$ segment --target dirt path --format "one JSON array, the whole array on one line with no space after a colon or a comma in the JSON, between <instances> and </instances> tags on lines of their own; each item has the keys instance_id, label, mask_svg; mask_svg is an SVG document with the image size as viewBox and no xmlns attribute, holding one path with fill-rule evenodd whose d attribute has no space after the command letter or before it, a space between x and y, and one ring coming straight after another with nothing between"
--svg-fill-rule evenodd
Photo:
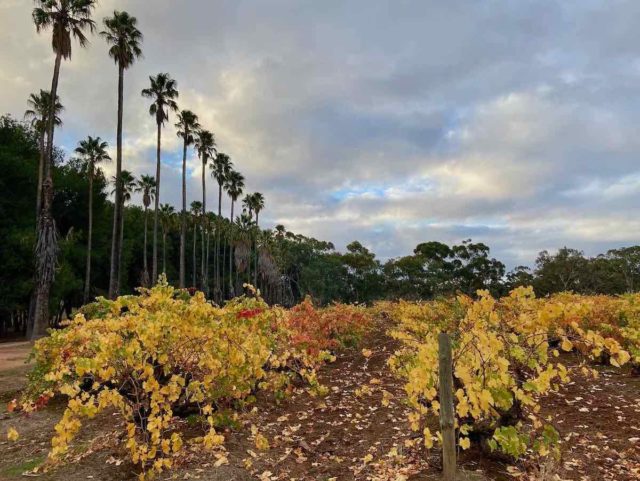
<instances>
[{"instance_id":1,"label":"dirt path","mask_svg":"<svg viewBox=\"0 0 640 481\"><path fill-rule=\"evenodd\" d=\"M4 401L14 395L24 387L26 383L26 374L30 367L26 362L31 351L33 343L24 341L26 342L14 342L0 343L0 401Z\"/></svg>"}]
</instances>

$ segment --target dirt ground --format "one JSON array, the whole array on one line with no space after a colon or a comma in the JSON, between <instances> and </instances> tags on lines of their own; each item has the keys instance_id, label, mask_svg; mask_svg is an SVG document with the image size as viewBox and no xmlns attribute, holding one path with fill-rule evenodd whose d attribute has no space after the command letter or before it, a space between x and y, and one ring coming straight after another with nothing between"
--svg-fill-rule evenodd
<instances>
[{"instance_id":1,"label":"dirt ground","mask_svg":"<svg viewBox=\"0 0 640 481\"><path fill-rule=\"evenodd\" d=\"M4 343L0 343L0 402L4 401L23 388L26 383L26 375L30 368L26 361L32 348L33 344L29 342L8 342Z\"/></svg>"},{"instance_id":2,"label":"dirt ground","mask_svg":"<svg viewBox=\"0 0 640 481\"><path fill-rule=\"evenodd\" d=\"M329 394L321 398L311 396L304 388L297 389L293 396L279 404L269 397L260 398L253 411L243 414L240 424L224 433L227 464L214 467L222 452L208 454L188 450L177 459L178 467L163 475L159 479L190 479L235 481L252 480L416 480L439 479L439 453L436 448L427 453L417 446L407 448L414 438L406 422L406 408L401 401L402 385L389 372L384 363L396 346L379 330L365 340L365 346L374 353L367 359L359 350L339 353L336 361L322 369L319 380L329 388ZM561 433L563 456L561 461L545 467L547 479L556 474L563 480L595 481L602 480L623 481L640 479L640 379L622 371L603 368L597 380L576 379L561 392L550 396L542 405ZM109 481L135 480L135 470L117 444L119 418L112 414L104 414L86 424L75 444L75 450L66 464L38 477L44 480L76 481L90 479ZM45 409L26 418L0 413L0 480L15 480L45 459L54 425L64 409L63 402L54 402ZM473 451L461 452L460 463L471 479L487 478L497 480L518 478L523 466L511 467ZM0 363L0 398L7 401L24 383L25 366L6 368ZM257 450L251 430L253 424L270 443L269 450ZM5 433L11 425L21 433L17 443L7 443Z\"/></svg>"}]
</instances>

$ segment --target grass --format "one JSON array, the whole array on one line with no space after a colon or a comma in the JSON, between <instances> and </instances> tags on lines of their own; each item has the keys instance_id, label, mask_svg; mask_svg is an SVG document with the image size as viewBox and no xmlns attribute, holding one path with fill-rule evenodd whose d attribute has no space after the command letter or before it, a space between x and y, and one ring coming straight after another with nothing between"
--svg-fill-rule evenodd
<instances>
[{"instance_id":1,"label":"grass","mask_svg":"<svg viewBox=\"0 0 640 481\"><path fill-rule=\"evenodd\" d=\"M29 471L35 468L41 464L45 460L45 456L39 456L27 460L21 463L7 468L2 471L2 476L14 477L22 475L23 472Z\"/></svg>"}]
</instances>

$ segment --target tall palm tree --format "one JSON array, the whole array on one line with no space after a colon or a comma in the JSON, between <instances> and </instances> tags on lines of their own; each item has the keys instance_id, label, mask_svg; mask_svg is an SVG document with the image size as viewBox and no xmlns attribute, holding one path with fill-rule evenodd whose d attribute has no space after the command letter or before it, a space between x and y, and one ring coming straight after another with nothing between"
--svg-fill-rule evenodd
<instances>
[{"instance_id":1,"label":"tall palm tree","mask_svg":"<svg viewBox=\"0 0 640 481\"><path fill-rule=\"evenodd\" d=\"M117 176L112 176L112 181L114 188L111 193L112 195L117 194L117 190L120 186L122 195L122 204L120 207L121 216L120 217L120 225L118 230L120 235L119 242L119 246L120 252L118 252L118 259L120 263L117 267L118 277L117 281L119 286L120 281L124 232L125 207L126 203L130 201L132 195L136 188L136 180L133 174L126 170L122 170L119 181Z\"/></svg>"},{"instance_id":2,"label":"tall palm tree","mask_svg":"<svg viewBox=\"0 0 640 481\"><path fill-rule=\"evenodd\" d=\"M72 39L76 39L83 48L89 43L85 34L88 29L92 33L95 29L95 22L90 18L97 0L36 0L36 6L32 12L32 17L38 33L49 28L52 28L52 48L55 54L55 62L49 99L50 105L46 128L47 138L44 161L44 175L37 238L35 249L35 285L28 336L34 339L45 335L49 316L49 294L54 277L57 254L57 237L54 219L51 212L53 197L52 161L57 93L62 59L70 59L72 52Z\"/></svg>"},{"instance_id":3,"label":"tall palm tree","mask_svg":"<svg viewBox=\"0 0 640 481\"><path fill-rule=\"evenodd\" d=\"M161 218L160 217L161 222L163 242L163 268L162 272L166 277L166 242L167 236L169 232L172 228L174 224L175 218L175 210L173 206L169 204L163 204L160 206Z\"/></svg>"},{"instance_id":4,"label":"tall palm tree","mask_svg":"<svg viewBox=\"0 0 640 481\"><path fill-rule=\"evenodd\" d=\"M230 219L233 223L234 219L234 205L237 200L242 194L245 186L244 182L245 180L244 176L240 173L234 170L229 173L224 186L227 192L231 199L231 204Z\"/></svg>"},{"instance_id":5,"label":"tall palm tree","mask_svg":"<svg viewBox=\"0 0 640 481\"><path fill-rule=\"evenodd\" d=\"M190 204L192 217L193 227L193 257L192 286L196 288L197 278L197 267L196 256L197 234L197 228L199 224L199 217L202 213L202 203L198 201L194 201Z\"/></svg>"},{"instance_id":6,"label":"tall palm tree","mask_svg":"<svg viewBox=\"0 0 640 481\"><path fill-rule=\"evenodd\" d=\"M177 82L166 73L160 73L154 77L150 75L150 87L142 90L141 95L154 100L149 109L149 114L155 117L157 125L157 149L156 154L157 158L156 171L156 191L154 211L153 246L152 273L152 279L154 283L157 281L158 269L158 250L157 245L159 214L159 209L161 178L161 137L162 127L169 117L169 111L178 111L178 106L175 100L179 95L177 88Z\"/></svg>"},{"instance_id":7,"label":"tall palm tree","mask_svg":"<svg viewBox=\"0 0 640 481\"><path fill-rule=\"evenodd\" d=\"M252 209L256 216L256 226L259 226L259 214L264 208L265 204L265 200L263 194L259 192L255 192L252 196L252 202L251 200Z\"/></svg>"},{"instance_id":8,"label":"tall palm tree","mask_svg":"<svg viewBox=\"0 0 640 481\"><path fill-rule=\"evenodd\" d=\"M89 195L87 247L87 254L85 280L83 301L85 304L89 301L91 280L91 262L92 246L93 224L93 183L96 166L100 163L112 160L107 151L108 144L99 137L95 137L88 136L87 139L80 141L78 146L75 150L76 153L82 156L85 161L88 175L89 185Z\"/></svg>"},{"instance_id":9,"label":"tall palm tree","mask_svg":"<svg viewBox=\"0 0 640 481\"><path fill-rule=\"evenodd\" d=\"M110 47L109 56L113 58L118 67L118 97L117 132L116 178L120 180L122 171L122 140L123 106L124 71L131 67L135 60L142 55L140 45L142 41L142 34L137 27L137 19L126 12L114 11L113 16L103 20L105 28L101 33ZM116 187L110 272L109 297L113 298L117 296L119 291L119 281L120 276L119 269L121 262L119 257L122 250L120 241L123 235L117 231L122 224L123 192L123 187L122 183L116 183Z\"/></svg>"},{"instance_id":10,"label":"tall palm tree","mask_svg":"<svg viewBox=\"0 0 640 481\"><path fill-rule=\"evenodd\" d=\"M246 209L248 209L250 218L255 213L256 218L255 225L257 230L258 230L256 234L259 233L259 213L264 208L265 202L263 194L257 192L252 194L248 194L243 200L243 204ZM255 262L254 277L253 281L255 286L257 286L258 264L258 253L257 238L255 244Z\"/></svg>"},{"instance_id":11,"label":"tall palm tree","mask_svg":"<svg viewBox=\"0 0 640 481\"><path fill-rule=\"evenodd\" d=\"M242 205L243 207L248 213L249 218L252 219L253 217L253 199L252 194L246 194L244 198L243 197Z\"/></svg>"},{"instance_id":12,"label":"tall palm tree","mask_svg":"<svg viewBox=\"0 0 640 481\"><path fill-rule=\"evenodd\" d=\"M27 103L29 107L24 114L25 120L30 120L30 124L38 134L39 142L39 150L40 156L39 160L37 186L36 211L36 225L39 214L41 205L42 185L45 173L45 144L48 121L48 116L51 106L50 91L40 90L39 94L30 94ZM54 104L54 126L60 126L62 121L59 115L64 109L58 98Z\"/></svg>"},{"instance_id":13,"label":"tall palm tree","mask_svg":"<svg viewBox=\"0 0 640 481\"><path fill-rule=\"evenodd\" d=\"M153 176L143 175L138 180L136 186L135 191L143 194L142 195L144 210L144 241L143 278L143 286L149 286L148 256L147 256L148 209L152 200L157 199L157 187L156 182ZM152 281L154 282L158 279Z\"/></svg>"},{"instance_id":14,"label":"tall palm tree","mask_svg":"<svg viewBox=\"0 0 640 481\"><path fill-rule=\"evenodd\" d=\"M202 235L201 242L202 246L201 261L201 278L203 291L208 295L208 284L206 276L205 267L206 258L205 253L205 223L207 222L206 213L206 172L209 161L215 153L216 144L214 134L206 129L201 129L196 132L195 147L202 164L202 214L201 218L202 224Z\"/></svg>"},{"instance_id":15,"label":"tall palm tree","mask_svg":"<svg viewBox=\"0 0 640 481\"><path fill-rule=\"evenodd\" d=\"M185 288L185 278L186 266L185 257L186 243L187 221L186 190L186 170L187 148L194 143L195 137L195 133L200 127L197 116L192 111L186 110L182 110L178 115L178 121L175 126L178 129L177 136L183 139L182 185L182 199L181 222L180 251L179 276L179 287Z\"/></svg>"},{"instance_id":16,"label":"tall palm tree","mask_svg":"<svg viewBox=\"0 0 640 481\"><path fill-rule=\"evenodd\" d=\"M218 198L218 216L222 217L221 203L222 201L222 191L225 180L231 171L233 166L229 156L224 153L217 153L216 157L210 166L212 171L211 175L217 182L219 187Z\"/></svg>"},{"instance_id":17,"label":"tall palm tree","mask_svg":"<svg viewBox=\"0 0 640 481\"><path fill-rule=\"evenodd\" d=\"M227 177L224 187L231 199L230 224L230 238L233 239L234 225L234 206L236 201L243 192L244 186L244 176L240 173L238 171L232 170ZM230 254L229 273L229 285L230 283L232 294L234 290L233 285L233 246L230 241L229 250Z\"/></svg>"},{"instance_id":18,"label":"tall palm tree","mask_svg":"<svg viewBox=\"0 0 640 481\"><path fill-rule=\"evenodd\" d=\"M222 210L221 206L222 200L222 190L225 180L232 168L232 163L228 155L223 153L217 153L216 157L211 165L212 175L217 182L219 187L218 198L218 216L216 228L216 245L215 249L216 255L215 260L216 292L217 300L219 301L222 295L220 271L220 261L219 257L220 249L220 235L222 216ZM223 262L225 259L225 254L223 251Z\"/></svg>"},{"instance_id":19,"label":"tall palm tree","mask_svg":"<svg viewBox=\"0 0 640 481\"><path fill-rule=\"evenodd\" d=\"M253 225L253 199L252 194L246 194L242 202L243 208L243 212L239 220L246 225L248 222L248 227L245 228L247 232L251 233ZM252 253L250 250L249 254L248 269L247 282L251 282L251 265ZM250 243L250 249L254 248L253 247L253 243Z\"/></svg>"}]
</instances>

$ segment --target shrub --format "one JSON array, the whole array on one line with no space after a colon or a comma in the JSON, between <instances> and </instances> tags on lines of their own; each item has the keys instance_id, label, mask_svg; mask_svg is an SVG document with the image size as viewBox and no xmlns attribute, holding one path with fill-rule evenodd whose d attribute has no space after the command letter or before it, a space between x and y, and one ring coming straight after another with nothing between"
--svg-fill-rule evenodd
<instances>
[{"instance_id":1,"label":"shrub","mask_svg":"<svg viewBox=\"0 0 640 481\"><path fill-rule=\"evenodd\" d=\"M315 390L320 390L314 370L331 356L324 350L340 342L340 337L360 330L363 316L349 308L337 306L318 312L308 303L289 313L281 308L271 308L259 299L241 297L229 302L222 308L209 304L201 293L190 296L165 284L142 290L140 296L125 296L113 301L103 299L82 309L66 327L39 341L34 349L35 365L24 410L36 409L56 394L68 395L67 407L55 430L50 457L53 462L64 455L85 419L92 418L107 408L115 409L126 422L126 447L133 462L141 466L143 478L170 467L184 442L182 433L176 430L174 416L194 414L205 423L205 435L195 440L208 448L224 442L214 427L220 424L221 416L251 400L257 389L270 390L282 398L294 377L303 377ZM311 328L319 318L322 328Z\"/></svg>"},{"instance_id":2,"label":"shrub","mask_svg":"<svg viewBox=\"0 0 640 481\"><path fill-rule=\"evenodd\" d=\"M474 442L486 442L489 447L517 458L531 448L541 455L549 454L558 440L557 431L539 416L541 396L569 381L569 371L563 364L553 361L560 353L549 345L556 338L563 349L568 351L579 345L592 357L605 352L613 365L620 365L626 362L628 355L616 340L581 327L573 320L559 321L558 313L566 307L550 301L536 299L531 288L519 288L503 299L496 300L487 292L480 292L477 301L465 296L424 303L398 303L390 312L399 325L389 333L403 344L389 361L391 368L406 381L405 387L408 403L413 409L409 419L413 431L423 429L425 446L432 447L434 436L424 424L428 413L439 415L438 384L438 334L445 331L452 336L456 423L460 448L466 449Z\"/></svg>"},{"instance_id":3,"label":"shrub","mask_svg":"<svg viewBox=\"0 0 640 481\"><path fill-rule=\"evenodd\" d=\"M307 297L304 301L290 310L288 314L287 325L295 334L292 339L293 345L313 356L317 355L320 351L356 345L371 322L371 316L365 307L337 303L331 306L319 309L314 307L311 297Z\"/></svg>"}]
</instances>

